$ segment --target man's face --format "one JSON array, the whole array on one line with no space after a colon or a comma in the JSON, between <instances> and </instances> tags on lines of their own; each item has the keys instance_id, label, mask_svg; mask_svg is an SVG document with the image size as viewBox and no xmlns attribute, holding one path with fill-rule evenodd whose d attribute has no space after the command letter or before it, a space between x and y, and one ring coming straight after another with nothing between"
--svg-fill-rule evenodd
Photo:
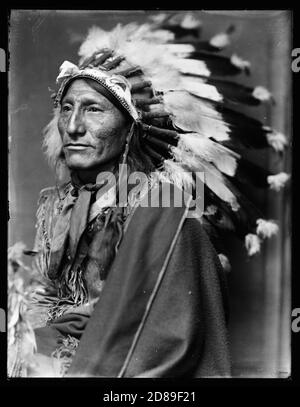
<instances>
[{"instance_id":1,"label":"man's face","mask_svg":"<svg viewBox=\"0 0 300 407\"><path fill-rule=\"evenodd\" d=\"M128 132L128 123L124 114L120 111L104 96L91 87L85 80L78 79L71 84L61 102L61 110L58 125L59 132L61 136L67 166L71 169L76 170L94 170L115 161L122 152L124 147L125 139Z\"/></svg>"}]
</instances>

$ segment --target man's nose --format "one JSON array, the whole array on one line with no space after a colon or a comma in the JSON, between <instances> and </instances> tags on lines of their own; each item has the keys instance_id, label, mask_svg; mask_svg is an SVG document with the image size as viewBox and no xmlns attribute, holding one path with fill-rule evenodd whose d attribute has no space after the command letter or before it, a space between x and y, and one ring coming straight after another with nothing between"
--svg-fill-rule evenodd
<instances>
[{"instance_id":1,"label":"man's nose","mask_svg":"<svg viewBox=\"0 0 300 407\"><path fill-rule=\"evenodd\" d=\"M71 136L80 136L84 135L86 130L85 127L84 119L82 113L79 109L75 109L77 110L74 110L69 120L67 128L67 133Z\"/></svg>"}]
</instances>

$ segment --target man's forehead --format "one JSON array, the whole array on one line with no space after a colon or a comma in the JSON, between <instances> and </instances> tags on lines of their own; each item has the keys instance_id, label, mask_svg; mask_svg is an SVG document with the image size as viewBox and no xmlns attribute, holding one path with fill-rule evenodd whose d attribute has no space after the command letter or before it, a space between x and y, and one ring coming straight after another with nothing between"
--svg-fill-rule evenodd
<instances>
[{"instance_id":1,"label":"man's forehead","mask_svg":"<svg viewBox=\"0 0 300 407\"><path fill-rule=\"evenodd\" d=\"M111 104L111 103L106 97L91 86L88 82L83 79L78 79L74 81L73 81L68 88L62 100L69 99L69 98L81 100L88 98L92 98L99 101L104 102L108 103L106 104Z\"/></svg>"}]
</instances>

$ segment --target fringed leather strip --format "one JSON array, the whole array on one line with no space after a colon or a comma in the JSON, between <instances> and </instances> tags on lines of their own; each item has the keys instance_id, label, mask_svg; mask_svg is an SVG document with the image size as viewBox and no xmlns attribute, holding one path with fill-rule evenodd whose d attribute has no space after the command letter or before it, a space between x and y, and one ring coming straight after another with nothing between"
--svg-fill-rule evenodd
<instances>
[{"instance_id":1,"label":"fringed leather strip","mask_svg":"<svg viewBox=\"0 0 300 407\"><path fill-rule=\"evenodd\" d=\"M130 67L126 69L118 71L115 71L115 74L123 76L127 78L128 78L134 75L138 74L142 74L142 71L140 67L138 66L133 66L135 67Z\"/></svg>"},{"instance_id":2,"label":"fringed leather strip","mask_svg":"<svg viewBox=\"0 0 300 407\"><path fill-rule=\"evenodd\" d=\"M77 305L83 304L88 299L88 295L83 275L83 268L79 267L75 269L71 266L66 272L62 274L60 285L60 296L63 297L66 293L64 292L65 288L68 292L69 290L70 297L74 302Z\"/></svg>"},{"instance_id":3,"label":"fringed leather strip","mask_svg":"<svg viewBox=\"0 0 300 407\"><path fill-rule=\"evenodd\" d=\"M155 136L165 136L163 135L170 137L170 138L179 139L179 136L177 132L173 130L170 130L161 128L154 126L150 126L143 124L142 125L143 130Z\"/></svg>"},{"instance_id":4,"label":"fringed leather strip","mask_svg":"<svg viewBox=\"0 0 300 407\"><path fill-rule=\"evenodd\" d=\"M168 112L164 111L156 111L154 112L142 112L142 119L147 120L154 118L168 117L171 115Z\"/></svg>"},{"instance_id":5,"label":"fringed leather strip","mask_svg":"<svg viewBox=\"0 0 300 407\"><path fill-rule=\"evenodd\" d=\"M154 146L158 149L159 149L162 155L166 158L171 156L171 145L159 139L149 135L145 134L144 139L147 143L147 144L149 143Z\"/></svg>"},{"instance_id":6,"label":"fringed leather strip","mask_svg":"<svg viewBox=\"0 0 300 407\"><path fill-rule=\"evenodd\" d=\"M141 107L153 104L158 104L162 102L162 99L159 97L154 97L152 98L139 98L135 99L135 103L137 107Z\"/></svg>"},{"instance_id":7,"label":"fringed leather strip","mask_svg":"<svg viewBox=\"0 0 300 407\"><path fill-rule=\"evenodd\" d=\"M162 155L153 150L149 145L145 144L144 143L143 147L147 152L150 156L152 158L157 162L160 163L162 163L165 159Z\"/></svg>"},{"instance_id":8,"label":"fringed leather strip","mask_svg":"<svg viewBox=\"0 0 300 407\"><path fill-rule=\"evenodd\" d=\"M36 229L37 229L35 242L34 246L34 250L38 252L37 256L35 256L34 264L39 272L44 276L47 276L47 272L49 263L50 250L51 246L51 242L49 234L52 222L52 213L54 209L55 202L49 205L47 201L50 196L43 193L43 190L38 203L38 207L36 215L37 222L36 223Z\"/></svg>"},{"instance_id":9,"label":"fringed leather strip","mask_svg":"<svg viewBox=\"0 0 300 407\"><path fill-rule=\"evenodd\" d=\"M164 129L162 129L158 127L150 125L142 124L142 129L144 133L149 134L160 139L167 140L168 140L168 143L172 145L177 146L179 140L179 136L177 132L172 130Z\"/></svg>"},{"instance_id":10,"label":"fringed leather strip","mask_svg":"<svg viewBox=\"0 0 300 407\"><path fill-rule=\"evenodd\" d=\"M55 358L56 359L60 362L60 372L61 376L64 376L67 372L71 364L73 358L76 352L77 346L78 348L79 341L77 338L73 337L69 334L67 337L62 340L62 345L59 347L53 352L52 351L51 357Z\"/></svg>"},{"instance_id":11,"label":"fringed leather strip","mask_svg":"<svg viewBox=\"0 0 300 407\"><path fill-rule=\"evenodd\" d=\"M134 93L148 87L151 87L152 83L151 81L142 81L137 83L136 83L132 85L131 92Z\"/></svg>"},{"instance_id":12,"label":"fringed leather strip","mask_svg":"<svg viewBox=\"0 0 300 407\"><path fill-rule=\"evenodd\" d=\"M48 311L47 312L47 324L51 323L53 321L61 316L65 313L65 311L75 306L74 301L69 299L59 299L53 306L49 307Z\"/></svg>"}]
</instances>

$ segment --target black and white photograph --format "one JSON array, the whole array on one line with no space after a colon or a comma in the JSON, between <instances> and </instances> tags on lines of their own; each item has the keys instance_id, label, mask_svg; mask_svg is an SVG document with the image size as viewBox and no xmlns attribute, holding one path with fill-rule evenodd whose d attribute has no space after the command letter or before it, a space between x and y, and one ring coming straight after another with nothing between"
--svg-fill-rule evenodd
<instances>
[{"instance_id":1,"label":"black and white photograph","mask_svg":"<svg viewBox=\"0 0 300 407\"><path fill-rule=\"evenodd\" d=\"M62 10L12 9L9 16L8 117L8 200L9 206L7 266L7 376L9 380L35 378L60 379L115 378L178 379L225 378L287 379L291 377L291 292L291 216L293 101L291 57L293 43L291 10Z\"/></svg>"}]
</instances>

